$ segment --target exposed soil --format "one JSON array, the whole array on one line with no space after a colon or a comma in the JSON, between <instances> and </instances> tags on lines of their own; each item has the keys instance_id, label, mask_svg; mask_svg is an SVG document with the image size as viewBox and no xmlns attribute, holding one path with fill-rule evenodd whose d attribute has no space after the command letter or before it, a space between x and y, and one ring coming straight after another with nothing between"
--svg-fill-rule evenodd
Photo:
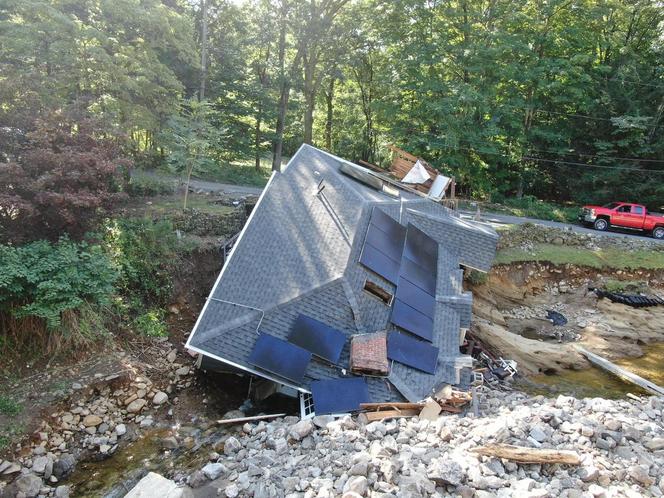
<instances>
[{"instance_id":1,"label":"exposed soil","mask_svg":"<svg viewBox=\"0 0 664 498\"><path fill-rule=\"evenodd\" d=\"M588 288L603 286L607 279L642 282L652 294L664 291L663 272L638 270L631 272L622 271L606 274L589 269L573 267L558 267L536 263L525 263L498 267L491 271L485 284L473 286L475 319L472 328L476 335L505 357L517 360L521 373L532 374L543 373L552 374L565 369L586 369L590 365L573 347L578 344L610 359L642 356L642 345L664 341L664 307L634 308L597 298ZM554 326L547 318L547 309L561 313L568 320L564 326Z\"/></svg>"}]
</instances>

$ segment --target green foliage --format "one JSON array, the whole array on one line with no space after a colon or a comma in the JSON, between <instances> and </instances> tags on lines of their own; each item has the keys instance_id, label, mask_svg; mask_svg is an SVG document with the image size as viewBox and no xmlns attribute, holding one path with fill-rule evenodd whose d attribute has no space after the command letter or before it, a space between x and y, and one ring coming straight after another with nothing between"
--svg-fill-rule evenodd
<instances>
[{"instance_id":1,"label":"green foliage","mask_svg":"<svg viewBox=\"0 0 664 498\"><path fill-rule=\"evenodd\" d=\"M628 281L612 279L608 279L603 286L604 290L611 292L619 293L632 292L647 292L648 288L647 282L639 281Z\"/></svg>"},{"instance_id":2,"label":"green foliage","mask_svg":"<svg viewBox=\"0 0 664 498\"><path fill-rule=\"evenodd\" d=\"M496 264L507 264L532 261L551 263L555 265L571 264L576 266L600 269L630 270L639 269L664 269L664 251L635 250L629 251L623 249L611 248L594 251L572 246L561 246L550 244L536 244L531 252L520 248L508 248L498 251L495 261Z\"/></svg>"},{"instance_id":3,"label":"green foliage","mask_svg":"<svg viewBox=\"0 0 664 498\"><path fill-rule=\"evenodd\" d=\"M580 207L574 206L562 206L537 199L533 196L528 195L521 198L506 198L500 195L493 195L492 202L482 206L486 211L508 214L521 217L526 217L554 221L571 223L576 222Z\"/></svg>"},{"instance_id":4,"label":"green foliage","mask_svg":"<svg viewBox=\"0 0 664 498\"><path fill-rule=\"evenodd\" d=\"M74 243L63 237L57 244L43 241L34 242L20 247L0 246L0 310L17 318L28 317L36 317L44 320L48 328L54 329L60 326L63 313L69 310L78 310L87 303L97 305L109 303L117 273L113 268L108 258L99 245L90 245L86 242Z\"/></svg>"},{"instance_id":5,"label":"green foliage","mask_svg":"<svg viewBox=\"0 0 664 498\"><path fill-rule=\"evenodd\" d=\"M128 185L128 193L133 196L138 197L148 197L172 194L174 191L174 186L170 182L146 175L137 174L133 174Z\"/></svg>"},{"instance_id":6,"label":"green foliage","mask_svg":"<svg viewBox=\"0 0 664 498\"><path fill-rule=\"evenodd\" d=\"M13 399L7 396L0 394L0 415L13 416L17 416L22 410L22 406L17 402Z\"/></svg>"},{"instance_id":7,"label":"green foliage","mask_svg":"<svg viewBox=\"0 0 664 498\"><path fill-rule=\"evenodd\" d=\"M479 271L472 269L466 273L465 278L469 283L475 286L478 286L486 283L488 279L488 273Z\"/></svg>"},{"instance_id":8,"label":"green foliage","mask_svg":"<svg viewBox=\"0 0 664 498\"><path fill-rule=\"evenodd\" d=\"M145 218L143 219L119 219L111 221L108 226L105 239L108 251L119 273L117 288L122 297L130 301L131 307L135 309L144 306L159 306L165 304L172 290L172 282L170 269L176 262L178 241L172 223L167 220L155 221Z\"/></svg>"},{"instance_id":9,"label":"green foliage","mask_svg":"<svg viewBox=\"0 0 664 498\"><path fill-rule=\"evenodd\" d=\"M168 330L164 320L165 318L165 313L163 309L158 309L151 309L141 314L134 319L133 326L137 333L150 337L164 337L168 336Z\"/></svg>"}]
</instances>

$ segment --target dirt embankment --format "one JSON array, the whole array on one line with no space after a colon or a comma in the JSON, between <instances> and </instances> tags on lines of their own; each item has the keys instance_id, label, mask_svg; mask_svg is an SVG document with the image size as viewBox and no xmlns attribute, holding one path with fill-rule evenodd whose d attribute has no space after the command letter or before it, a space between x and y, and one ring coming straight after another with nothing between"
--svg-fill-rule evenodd
<instances>
[{"instance_id":1,"label":"dirt embankment","mask_svg":"<svg viewBox=\"0 0 664 498\"><path fill-rule=\"evenodd\" d=\"M600 271L566 265L559 267L543 263L521 263L494 267L484 284L471 286L474 297L472 332L488 346L507 358L516 359L522 374L553 373L562 369L581 369L590 366L575 348L577 344L612 359L628 356L642 355L641 345L664 341L664 307L634 308L600 299L588 288L604 286L607 281L641 282L652 293L661 293L664 289L664 271ZM565 325L555 326L546 318L548 310L558 311L568 320Z\"/></svg>"}]
</instances>

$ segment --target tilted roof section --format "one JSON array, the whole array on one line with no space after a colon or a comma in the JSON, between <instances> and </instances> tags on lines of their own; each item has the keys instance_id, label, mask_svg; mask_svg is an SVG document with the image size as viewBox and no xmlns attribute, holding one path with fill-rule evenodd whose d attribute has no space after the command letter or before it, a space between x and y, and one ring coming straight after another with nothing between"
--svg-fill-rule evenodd
<instances>
[{"instance_id":1,"label":"tilted roof section","mask_svg":"<svg viewBox=\"0 0 664 498\"><path fill-rule=\"evenodd\" d=\"M439 382L452 382L458 374L455 363L458 352L459 327L467 327L470 319L471 296L462 289L459 262L481 269L488 268L493 257L497 235L490 228L461 220L455 213L423 197L401 190L397 199L343 174L338 169L344 160L304 144L281 173L274 173L236 243L201 313L187 344L192 349L246 371L306 391L312 380L340 377L344 366L348 366L349 344L343 348L340 366L329 365L317 357L310 362L302 385L295 385L277 375L266 373L249 364L247 360L259 334L267 333L286 340L299 314L305 314L349 335L378 330L397 330L390 322L391 307L363 291L364 282L369 279L394 295L395 286L359 263L359 257L373 208L380 209L406 227L411 222L439 243L434 342L440 349L438 368L434 376L394 362L389 380L368 378L370 393L375 401L422 398Z\"/></svg>"}]
</instances>

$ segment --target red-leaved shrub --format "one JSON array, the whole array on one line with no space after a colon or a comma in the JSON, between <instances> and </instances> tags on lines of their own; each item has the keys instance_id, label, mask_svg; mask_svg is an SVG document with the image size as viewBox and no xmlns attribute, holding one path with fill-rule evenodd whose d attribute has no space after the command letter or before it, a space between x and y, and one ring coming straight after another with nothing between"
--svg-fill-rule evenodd
<instances>
[{"instance_id":1,"label":"red-leaved shrub","mask_svg":"<svg viewBox=\"0 0 664 498\"><path fill-rule=\"evenodd\" d=\"M80 119L75 121L55 113L47 119L37 121L33 130L27 133L17 152L7 158L9 162L0 162L0 243L23 243L40 239L56 240L65 233L75 240L82 237L85 232L95 229L100 221L117 203L125 198L126 182L130 161L124 158L116 138L105 138L97 122L89 118Z\"/></svg>"}]
</instances>

